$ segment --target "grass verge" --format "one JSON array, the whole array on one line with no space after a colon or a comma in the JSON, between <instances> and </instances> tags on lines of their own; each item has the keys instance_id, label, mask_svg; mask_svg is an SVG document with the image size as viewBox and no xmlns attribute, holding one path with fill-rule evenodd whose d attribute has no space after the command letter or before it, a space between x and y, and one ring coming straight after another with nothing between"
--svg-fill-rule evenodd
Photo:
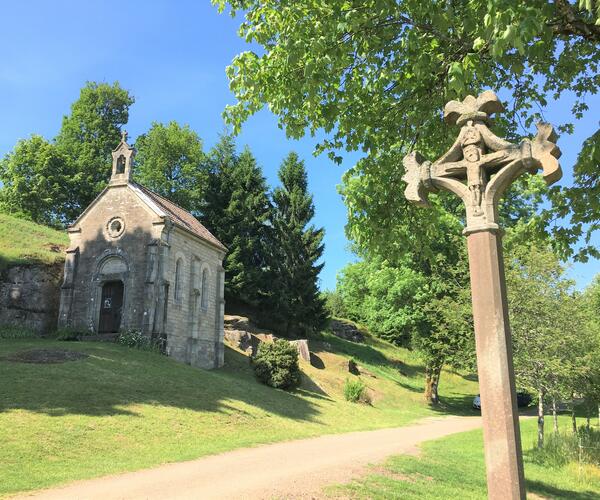
<instances>
[{"instance_id":1,"label":"grass verge","mask_svg":"<svg viewBox=\"0 0 600 500\"><path fill-rule=\"evenodd\" d=\"M450 498L473 499L487 499L482 432L478 430L451 436L423 444L421 456L399 456L391 459L383 465L374 467L368 475L347 485L336 486L327 490L331 495L355 498L384 499L446 499ZM575 499L589 500L600 498L600 468L590 465L579 466L577 462L572 461L561 465L543 462L534 450L537 422L533 419L521 420L521 431L523 444L527 493L530 498ZM569 423L566 417L560 422L566 433Z\"/></svg>"}]
</instances>

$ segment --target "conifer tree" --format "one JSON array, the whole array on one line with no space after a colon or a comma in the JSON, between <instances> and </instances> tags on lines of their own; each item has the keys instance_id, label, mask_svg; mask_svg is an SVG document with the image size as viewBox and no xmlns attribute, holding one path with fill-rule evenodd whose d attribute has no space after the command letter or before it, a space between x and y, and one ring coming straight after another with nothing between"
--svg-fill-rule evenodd
<instances>
[{"instance_id":1,"label":"conifer tree","mask_svg":"<svg viewBox=\"0 0 600 500\"><path fill-rule=\"evenodd\" d=\"M227 212L231 199L233 188L231 180L235 166L238 160L234 138L229 134L225 134L220 137L219 141L210 151L208 155L208 178L204 194L204 200L199 209L201 222L224 244L229 248L228 233L229 223L227 219Z\"/></svg>"},{"instance_id":2,"label":"conifer tree","mask_svg":"<svg viewBox=\"0 0 600 500\"><path fill-rule=\"evenodd\" d=\"M325 230L310 224L315 212L312 196L308 191L307 176L303 161L292 151L283 162L278 173L281 184L273 193L272 238L270 264L271 264L272 302L277 316L287 334L305 334L320 329L326 321L324 302L318 291L318 276L324 264L317 264L324 250L323 239Z\"/></svg>"},{"instance_id":3,"label":"conifer tree","mask_svg":"<svg viewBox=\"0 0 600 500\"><path fill-rule=\"evenodd\" d=\"M225 212L225 219L228 225L224 232L226 236L226 244L229 249L225 262L226 280L225 284L227 296L250 305L261 306L267 288L266 271L266 224L269 218L271 208L265 179L250 150L246 148L239 156L232 169L230 178L231 196L229 204Z\"/></svg>"}]
</instances>

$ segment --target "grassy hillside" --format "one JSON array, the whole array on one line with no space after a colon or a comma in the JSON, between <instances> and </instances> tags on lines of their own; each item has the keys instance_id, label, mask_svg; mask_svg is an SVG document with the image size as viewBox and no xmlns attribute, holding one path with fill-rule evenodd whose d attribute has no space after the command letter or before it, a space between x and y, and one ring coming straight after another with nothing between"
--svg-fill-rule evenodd
<instances>
[{"instance_id":1,"label":"grassy hillside","mask_svg":"<svg viewBox=\"0 0 600 500\"><path fill-rule=\"evenodd\" d=\"M42 340L0 340L0 474L0 495L49 486L73 480L138 469L163 463L184 460L244 446L323 434L402 425L424 416L454 412L470 412L469 401L477 389L475 383L457 374L444 373L440 389L445 405L435 410L422 403L421 395L423 380L422 369L411 352L371 339L368 345L357 345L326 334L322 341L310 343L322 362L319 369L302 362L304 378L301 388L291 393L273 389L255 382L246 356L227 347L225 368L212 371L198 370L154 353L132 350L114 344L65 342ZM82 351L90 355L87 359L59 364L28 364L11 362L4 356L18 351L43 347ZM344 379L352 377L342 365L350 356L364 369L361 377L369 388L373 399L372 405L347 403L341 395Z\"/></svg>"},{"instance_id":2,"label":"grassy hillside","mask_svg":"<svg viewBox=\"0 0 600 500\"><path fill-rule=\"evenodd\" d=\"M36 262L51 263L64 259L63 253L68 244L68 238L66 232L60 231L0 212L0 271L13 264L29 263Z\"/></svg>"}]
</instances>

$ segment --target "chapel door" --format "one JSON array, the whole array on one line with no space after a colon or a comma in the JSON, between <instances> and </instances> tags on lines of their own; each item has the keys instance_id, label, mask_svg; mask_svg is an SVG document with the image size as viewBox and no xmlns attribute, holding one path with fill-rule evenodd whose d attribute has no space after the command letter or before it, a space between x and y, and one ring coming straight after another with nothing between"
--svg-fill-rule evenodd
<instances>
[{"instance_id":1,"label":"chapel door","mask_svg":"<svg viewBox=\"0 0 600 500\"><path fill-rule=\"evenodd\" d=\"M120 281L112 281L104 284L102 290L102 294L100 308L99 333L115 333L119 331L121 320L123 300L123 283Z\"/></svg>"}]
</instances>

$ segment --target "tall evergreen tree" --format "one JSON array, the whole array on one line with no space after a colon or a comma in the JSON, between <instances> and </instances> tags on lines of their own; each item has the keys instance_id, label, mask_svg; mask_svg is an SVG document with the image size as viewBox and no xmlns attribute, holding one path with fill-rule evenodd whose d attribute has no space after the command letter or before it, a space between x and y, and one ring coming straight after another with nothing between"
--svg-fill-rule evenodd
<instances>
[{"instance_id":1,"label":"tall evergreen tree","mask_svg":"<svg viewBox=\"0 0 600 500\"><path fill-rule=\"evenodd\" d=\"M196 213L200 207L208 177L201 139L188 125L182 126L175 121L171 121L166 125L154 122L148 132L140 136L136 141L136 159L135 178L143 185L176 203L187 210Z\"/></svg>"},{"instance_id":2,"label":"tall evergreen tree","mask_svg":"<svg viewBox=\"0 0 600 500\"><path fill-rule=\"evenodd\" d=\"M229 236L227 213L233 191L232 176L238 159L235 142L233 136L229 134L223 134L218 142L210 151L208 155L208 178L205 190L203 203L200 209L200 220L222 243L229 247L228 234Z\"/></svg>"},{"instance_id":3,"label":"tall evergreen tree","mask_svg":"<svg viewBox=\"0 0 600 500\"><path fill-rule=\"evenodd\" d=\"M284 160L278 173L282 185L274 190L273 197L271 264L274 312L288 334L303 334L320 329L326 320L324 301L318 291L318 276L324 264L317 264L324 250L323 240L325 230L310 224L315 212L312 196L308 191L307 176L303 161L292 151Z\"/></svg>"},{"instance_id":4,"label":"tall evergreen tree","mask_svg":"<svg viewBox=\"0 0 600 500\"><path fill-rule=\"evenodd\" d=\"M122 126L126 124L129 116L128 111L134 100L127 90L121 88L118 82L112 84L89 82L81 90L79 99L72 104L70 115L64 117L60 131L55 140L58 149L68 162L71 173L71 181L68 189L71 208L65 217L71 220L77 217L93 200L106 185L110 176L112 160L111 152L119 143Z\"/></svg>"},{"instance_id":5,"label":"tall evergreen tree","mask_svg":"<svg viewBox=\"0 0 600 500\"><path fill-rule=\"evenodd\" d=\"M256 306L262 305L267 286L266 273L266 224L269 218L271 209L266 182L250 150L246 148L240 155L231 172L231 185L232 191L230 201L225 213L225 219L229 225L225 231L229 252L225 260L226 282L226 295L239 301Z\"/></svg>"}]
</instances>

